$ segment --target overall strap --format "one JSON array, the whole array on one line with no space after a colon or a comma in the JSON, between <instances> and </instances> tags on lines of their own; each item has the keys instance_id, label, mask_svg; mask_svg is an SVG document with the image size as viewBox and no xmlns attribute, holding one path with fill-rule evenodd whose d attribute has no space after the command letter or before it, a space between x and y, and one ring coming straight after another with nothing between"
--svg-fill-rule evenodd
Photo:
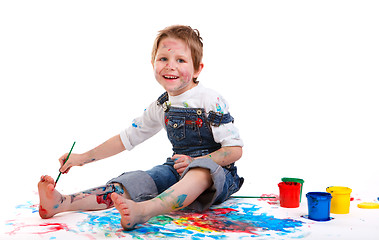
<instances>
[{"instance_id":1,"label":"overall strap","mask_svg":"<svg viewBox=\"0 0 379 240\"><path fill-rule=\"evenodd\" d=\"M168 98L168 93L166 92L162 94L157 100L157 105L161 105L167 101L168 101L169 97Z\"/></svg>"},{"instance_id":2,"label":"overall strap","mask_svg":"<svg viewBox=\"0 0 379 240\"><path fill-rule=\"evenodd\" d=\"M169 99L168 93L166 92L162 94L157 100L157 105L161 106L163 108L164 112L167 112L169 109L169 104L168 106L167 102Z\"/></svg>"},{"instance_id":3,"label":"overall strap","mask_svg":"<svg viewBox=\"0 0 379 240\"><path fill-rule=\"evenodd\" d=\"M219 126L222 124L231 123L229 122L234 122L234 118L230 115L230 113L225 114L218 112L210 111L208 115L207 121L211 124L210 125L218 127ZM168 92L164 92L157 100L157 105L161 105L163 108L165 112L169 110L169 105L168 107L165 103L169 100Z\"/></svg>"},{"instance_id":4,"label":"overall strap","mask_svg":"<svg viewBox=\"0 0 379 240\"><path fill-rule=\"evenodd\" d=\"M234 118L230 115L230 113L225 114L218 112L210 111L208 115L208 121L210 124L210 125L218 127L219 126L222 124L231 123L229 122L234 122Z\"/></svg>"}]
</instances>

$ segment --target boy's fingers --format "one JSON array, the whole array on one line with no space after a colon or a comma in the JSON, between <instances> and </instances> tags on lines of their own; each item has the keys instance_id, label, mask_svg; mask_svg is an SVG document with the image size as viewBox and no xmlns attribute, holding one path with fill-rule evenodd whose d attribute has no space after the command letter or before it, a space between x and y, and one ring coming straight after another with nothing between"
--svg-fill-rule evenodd
<instances>
[{"instance_id":1,"label":"boy's fingers","mask_svg":"<svg viewBox=\"0 0 379 240\"><path fill-rule=\"evenodd\" d=\"M67 166L66 164L68 163L65 164L58 170L62 173L68 173L69 169L70 171L71 166Z\"/></svg>"}]
</instances>

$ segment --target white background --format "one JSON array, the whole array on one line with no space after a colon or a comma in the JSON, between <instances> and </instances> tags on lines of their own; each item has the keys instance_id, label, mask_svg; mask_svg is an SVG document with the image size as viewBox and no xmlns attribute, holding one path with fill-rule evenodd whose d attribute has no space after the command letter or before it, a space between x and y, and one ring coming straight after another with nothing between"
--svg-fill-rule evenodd
<instances>
[{"instance_id":1,"label":"white background","mask_svg":"<svg viewBox=\"0 0 379 240\"><path fill-rule=\"evenodd\" d=\"M336 185L351 187L356 195L367 195L370 201L379 196L378 160L379 156L379 43L379 7L375 1L134 1L14 1L0 2L0 94L1 118L0 131L2 202L3 207L24 202L26 197L36 190L40 175L47 174L57 178L59 166L58 158L70 150L72 143L76 140L75 153L82 153L98 145L131 125L132 119L138 115L164 91L154 79L150 57L153 42L158 31L169 25L183 24L198 28L204 40L204 69L199 78L201 83L218 91L226 98L245 144L243 157L238 163L239 172L247 181L239 195L259 195L265 193L278 193L277 185L282 177L296 177L305 179L304 191L324 191L327 186ZM73 168L70 173L61 177L57 187L62 193L71 193L100 185L125 171L141 169L145 170L164 161L172 152L164 130L130 152L124 152L114 157L81 167Z\"/></svg>"}]
</instances>

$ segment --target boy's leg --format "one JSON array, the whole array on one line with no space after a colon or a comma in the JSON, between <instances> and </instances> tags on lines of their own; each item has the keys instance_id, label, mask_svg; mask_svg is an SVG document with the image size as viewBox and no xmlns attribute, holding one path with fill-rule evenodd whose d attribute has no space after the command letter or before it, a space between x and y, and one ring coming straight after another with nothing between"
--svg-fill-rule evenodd
<instances>
[{"instance_id":1,"label":"boy's leg","mask_svg":"<svg viewBox=\"0 0 379 240\"><path fill-rule=\"evenodd\" d=\"M153 199L143 202L135 202L125 198L115 193L110 194L117 210L121 213L121 224L125 230L130 230L137 224L146 222L152 217L181 209L191 204L199 196L213 184L209 169L195 168L189 171L180 181Z\"/></svg>"},{"instance_id":2,"label":"boy's leg","mask_svg":"<svg viewBox=\"0 0 379 240\"><path fill-rule=\"evenodd\" d=\"M129 197L127 193L120 184L116 183L91 189L78 193L70 195L63 195L58 192L55 188L55 182L53 178L49 176L42 176L40 182L38 183L39 199L40 197L39 213L42 218L49 218L53 216L58 213L70 211L87 210L101 210L113 207L113 202L110 197L111 193L115 192L119 194L125 198Z\"/></svg>"}]
</instances>

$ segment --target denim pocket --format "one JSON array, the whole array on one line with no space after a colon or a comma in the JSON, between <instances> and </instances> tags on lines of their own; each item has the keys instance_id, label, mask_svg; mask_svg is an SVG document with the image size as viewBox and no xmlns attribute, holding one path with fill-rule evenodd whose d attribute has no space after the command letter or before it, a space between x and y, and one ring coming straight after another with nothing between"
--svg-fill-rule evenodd
<instances>
[{"instance_id":1,"label":"denim pocket","mask_svg":"<svg viewBox=\"0 0 379 240\"><path fill-rule=\"evenodd\" d=\"M185 117L177 116L168 116L167 127L167 132L169 133L169 137L174 140L179 141L183 140L185 137Z\"/></svg>"}]
</instances>

